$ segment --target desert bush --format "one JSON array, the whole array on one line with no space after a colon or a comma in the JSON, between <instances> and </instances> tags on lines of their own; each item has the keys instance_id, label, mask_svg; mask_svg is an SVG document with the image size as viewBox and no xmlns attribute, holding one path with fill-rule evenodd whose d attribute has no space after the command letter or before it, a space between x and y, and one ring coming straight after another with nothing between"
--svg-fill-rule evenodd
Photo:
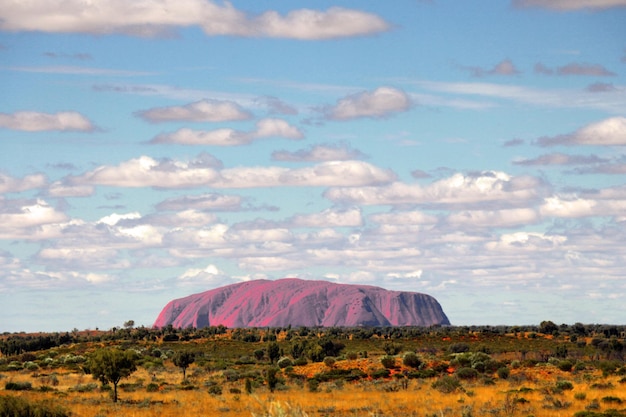
<instances>
[{"instance_id":1,"label":"desert bush","mask_svg":"<svg viewBox=\"0 0 626 417\"><path fill-rule=\"evenodd\" d=\"M400 344L391 342L385 342L383 345L383 349L387 355L395 355L401 352L403 348L404 347Z\"/></svg>"},{"instance_id":2,"label":"desert bush","mask_svg":"<svg viewBox=\"0 0 626 417\"><path fill-rule=\"evenodd\" d=\"M8 381L10 382L6 382L5 387L6 390L18 391L31 390L33 385L29 382L16 382Z\"/></svg>"},{"instance_id":3,"label":"desert bush","mask_svg":"<svg viewBox=\"0 0 626 417\"><path fill-rule=\"evenodd\" d=\"M300 357L293 362L293 366L303 366L308 364L308 360L304 357Z\"/></svg>"},{"instance_id":4,"label":"desert bush","mask_svg":"<svg viewBox=\"0 0 626 417\"><path fill-rule=\"evenodd\" d=\"M293 366L293 362L290 358L286 357L281 357L277 362L277 366L282 369L286 368L290 366Z\"/></svg>"},{"instance_id":5,"label":"desert bush","mask_svg":"<svg viewBox=\"0 0 626 417\"><path fill-rule=\"evenodd\" d=\"M391 369L395 368L396 364L396 358L392 356L386 355L380 358L381 362L381 363L385 368L390 369Z\"/></svg>"},{"instance_id":6,"label":"desert bush","mask_svg":"<svg viewBox=\"0 0 626 417\"><path fill-rule=\"evenodd\" d=\"M74 386L69 389L70 392L80 392L78 393L92 392L94 391L98 388L98 384L94 383L89 383L85 384L78 384Z\"/></svg>"},{"instance_id":7,"label":"desert bush","mask_svg":"<svg viewBox=\"0 0 626 417\"><path fill-rule=\"evenodd\" d=\"M432 388L436 389L443 393L451 393L461 388L461 382L456 378L447 375L440 378L432 384Z\"/></svg>"},{"instance_id":8,"label":"desert bush","mask_svg":"<svg viewBox=\"0 0 626 417\"><path fill-rule=\"evenodd\" d=\"M423 363L416 353L412 352L408 352L404 354L403 359L403 364L406 366L413 368L419 368L422 364Z\"/></svg>"},{"instance_id":9,"label":"desert bush","mask_svg":"<svg viewBox=\"0 0 626 417\"><path fill-rule=\"evenodd\" d=\"M467 367L463 367L458 369L455 373L459 379L473 379L477 378L479 373L475 369Z\"/></svg>"},{"instance_id":10,"label":"desert bush","mask_svg":"<svg viewBox=\"0 0 626 417\"><path fill-rule=\"evenodd\" d=\"M560 380L556 382L555 387L555 391L557 392L561 392L567 390L573 390L574 387L573 384L569 381L564 380Z\"/></svg>"},{"instance_id":11,"label":"desert bush","mask_svg":"<svg viewBox=\"0 0 626 417\"><path fill-rule=\"evenodd\" d=\"M510 375L510 371L509 368L505 367L501 367L496 371L499 379L508 379Z\"/></svg>"},{"instance_id":12,"label":"desert bush","mask_svg":"<svg viewBox=\"0 0 626 417\"><path fill-rule=\"evenodd\" d=\"M380 378L385 378L389 377L390 373L389 369L377 369L370 373L370 376L375 379Z\"/></svg>"},{"instance_id":13,"label":"desert bush","mask_svg":"<svg viewBox=\"0 0 626 417\"><path fill-rule=\"evenodd\" d=\"M324 358L323 363L328 367L332 367L335 365L336 361L336 360L334 357L328 356Z\"/></svg>"},{"instance_id":14,"label":"desert bush","mask_svg":"<svg viewBox=\"0 0 626 417\"><path fill-rule=\"evenodd\" d=\"M358 353L356 352L348 352L346 355L346 359L351 360L356 360L358 357Z\"/></svg>"},{"instance_id":15,"label":"desert bush","mask_svg":"<svg viewBox=\"0 0 626 417\"><path fill-rule=\"evenodd\" d=\"M216 396L222 395L223 391L222 386L218 384L213 384L215 385L210 385L208 389L208 393L212 395L218 395Z\"/></svg>"},{"instance_id":16,"label":"desert bush","mask_svg":"<svg viewBox=\"0 0 626 417\"><path fill-rule=\"evenodd\" d=\"M149 392L156 392L159 390L159 386L157 383L151 382L146 387L146 391Z\"/></svg>"},{"instance_id":17,"label":"desert bush","mask_svg":"<svg viewBox=\"0 0 626 417\"><path fill-rule=\"evenodd\" d=\"M567 360L563 360L559 362L558 361L557 368L560 370L566 372L570 372L572 369L574 365L571 361Z\"/></svg>"},{"instance_id":18,"label":"desert bush","mask_svg":"<svg viewBox=\"0 0 626 417\"><path fill-rule=\"evenodd\" d=\"M467 343L453 343L455 344L451 344L448 348L448 352L453 353L460 353L467 352L471 349Z\"/></svg>"},{"instance_id":19,"label":"desert bush","mask_svg":"<svg viewBox=\"0 0 626 417\"><path fill-rule=\"evenodd\" d=\"M21 397L2 395L0 398L0 417L68 417L71 415L65 409L47 402L39 402L31 401Z\"/></svg>"},{"instance_id":20,"label":"desert bush","mask_svg":"<svg viewBox=\"0 0 626 417\"><path fill-rule=\"evenodd\" d=\"M601 399L604 403L622 404L623 402L623 400L621 398L613 396L606 396Z\"/></svg>"}]
</instances>

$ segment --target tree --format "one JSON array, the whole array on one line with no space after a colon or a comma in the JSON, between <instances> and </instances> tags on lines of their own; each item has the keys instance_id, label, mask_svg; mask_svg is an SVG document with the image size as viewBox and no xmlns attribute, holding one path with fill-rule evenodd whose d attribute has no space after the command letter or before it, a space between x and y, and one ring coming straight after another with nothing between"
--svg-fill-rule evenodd
<instances>
[{"instance_id":1,"label":"tree","mask_svg":"<svg viewBox=\"0 0 626 417\"><path fill-rule=\"evenodd\" d=\"M280 357L280 348L277 342L270 342L267 349L268 353L268 356L272 364L273 363Z\"/></svg>"},{"instance_id":2,"label":"tree","mask_svg":"<svg viewBox=\"0 0 626 417\"><path fill-rule=\"evenodd\" d=\"M182 370L183 374L183 380L187 379L186 378L186 370L195 360L195 354L189 351L179 351L175 353L172 359L174 364Z\"/></svg>"},{"instance_id":3,"label":"tree","mask_svg":"<svg viewBox=\"0 0 626 417\"><path fill-rule=\"evenodd\" d=\"M100 380L102 384L112 383L114 387L113 397L113 401L117 402L118 397L117 392L117 387L120 380L129 376L136 370L136 366L137 356L135 352L131 350L109 349L100 349L91 355L87 363L86 373L91 373L94 379Z\"/></svg>"}]
</instances>

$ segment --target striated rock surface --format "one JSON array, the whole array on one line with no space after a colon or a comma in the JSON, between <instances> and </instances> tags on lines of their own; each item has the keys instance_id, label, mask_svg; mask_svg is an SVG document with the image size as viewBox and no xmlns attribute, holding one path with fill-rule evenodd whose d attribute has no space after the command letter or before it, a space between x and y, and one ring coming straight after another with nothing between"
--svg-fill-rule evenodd
<instances>
[{"instance_id":1,"label":"striated rock surface","mask_svg":"<svg viewBox=\"0 0 626 417\"><path fill-rule=\"evenodd\" d=\"M289 278L278 280L258 280L239 283L207 291L171 301L163 308L153 327L164 327L170 324L177 328L216 326L220 324L230 328L249 327L322 326L326 327L379 326L425 326L450 324L438 301L429 295L413 292L392 291L373 286L340 284L328 282Z\"/></svg>"}]
</instances>

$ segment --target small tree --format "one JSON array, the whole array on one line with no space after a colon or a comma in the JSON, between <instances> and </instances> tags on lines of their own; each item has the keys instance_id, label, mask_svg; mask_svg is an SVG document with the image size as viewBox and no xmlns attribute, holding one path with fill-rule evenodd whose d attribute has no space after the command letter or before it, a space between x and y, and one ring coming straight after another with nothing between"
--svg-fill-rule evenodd
<instances>
[{"instance_id":1,"label":"small tree","mask_svg":"<svg viewBox=\"0 0 626 417\"><path fill-rule=\"evenodd\" d=\"M175 353L172 359L173 363L182 370L183 374L183 382L186 378L186 370L195 360L195 354L189 351L179 351Z\"/></svg>"},{"instance_id":2,"label":"small tree","mask_svg":"<svg viewBox=\"0 0 626 417\"><path fill-rule=\"evenodd\" d=\"M92 374L93 378L99 380L103 384L112 383L114 387L113 396L113 401L117 402L118 397L117 392L117 387L120 380L129 376L136 370L136 366L137 356L135 352L130 350L125 351L118 349L100 349L91 355L87 363L86 372Z\"/></svg>"},{"instance_id":3,"label":"small tree","mask_svg":"<svg viewBox=\"0 0 626 417\"><path fill-rule=\"evenodd\" d=\"M269 359L270 359L271 363L274 363L280 356L280 348L277 342L270 342L267 349Z\"/></svg>"}]
</instances>

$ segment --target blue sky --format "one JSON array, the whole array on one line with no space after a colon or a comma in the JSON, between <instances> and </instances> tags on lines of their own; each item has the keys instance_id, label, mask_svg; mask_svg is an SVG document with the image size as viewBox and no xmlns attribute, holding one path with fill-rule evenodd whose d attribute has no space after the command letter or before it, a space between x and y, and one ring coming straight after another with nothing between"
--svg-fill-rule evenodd
<instances>
[{"instance_id":1,"label":"blue sky","mask_svg":"<svg viewBox=\"0 0 626 417\"><path fill-rule=\"evenodd\" d=\"M420 1L213 2L208 0L91 1L5 0L0 5L0 331L55 331L117 327L129 319L149 327L168 300L232 283L261 278L301 277L429 293L438 299L453 324L530 324L549 319L559 323L624 323L626 287L626 35L626 0L524 0L476 2Z\"/></svg>"}]
</instances>

